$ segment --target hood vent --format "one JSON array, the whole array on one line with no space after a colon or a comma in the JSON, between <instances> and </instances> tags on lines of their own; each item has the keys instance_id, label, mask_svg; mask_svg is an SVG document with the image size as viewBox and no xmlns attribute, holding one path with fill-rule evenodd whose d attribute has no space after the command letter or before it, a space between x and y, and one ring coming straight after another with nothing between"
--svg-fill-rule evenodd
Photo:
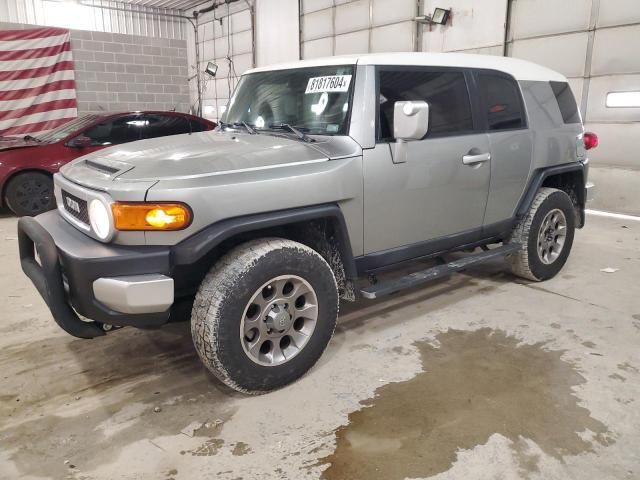
<instances>
[{"instance_id":1,"label":"hood vent","mask_svg":"<svg viewBox=\"0 0 640 480\"><path fill-rule=\"evenodd\" d=\"M111 175L116 174L119 170L119 169L98 163L90 160L86 160L85 163L88 167L92 168L106 174Z\"/></svg>"}]
</instances>

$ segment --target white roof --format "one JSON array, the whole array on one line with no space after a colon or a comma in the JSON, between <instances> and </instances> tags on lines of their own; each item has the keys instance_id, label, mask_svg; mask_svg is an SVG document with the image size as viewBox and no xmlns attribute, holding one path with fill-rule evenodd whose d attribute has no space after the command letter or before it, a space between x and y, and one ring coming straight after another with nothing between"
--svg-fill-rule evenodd
<instances>
[{"instance_id":1,"label":"white roof","mask_svg":"<svg viewBox=\"0 0 640 480\"><path fill-rule=\"evenodd\" d=\"M531 62L515 58L489 55L454 53L434 53L408 52L406 53L382 53L355 55L348 55L328 57L278 64L255 68L244 72L249 73L286 69L332 65L360 64L365 65L402 65L425 66L480 68L497 70L511 75L517 80L540 81L558 81L567 82L566 77L555 71Z\"/></svg>"}]
</instances>

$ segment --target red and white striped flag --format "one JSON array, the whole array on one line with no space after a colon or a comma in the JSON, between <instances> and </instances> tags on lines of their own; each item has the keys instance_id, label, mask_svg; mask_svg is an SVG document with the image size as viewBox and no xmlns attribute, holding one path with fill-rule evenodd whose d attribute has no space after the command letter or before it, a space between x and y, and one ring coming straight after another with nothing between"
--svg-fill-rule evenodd
<instances>
[{"instance_id":1,"label":"red and white striped flag","mask_svg":"<svg viewBox=\"0 0 640 480\"><path fill-rule=\"evenodd\" d=\"M56 28L37 28L21 30L8 30L0 31L0 136L30 134L49 130L69 121L77 116L76 92L69 30Z\"/></svg>"}]
</instances>

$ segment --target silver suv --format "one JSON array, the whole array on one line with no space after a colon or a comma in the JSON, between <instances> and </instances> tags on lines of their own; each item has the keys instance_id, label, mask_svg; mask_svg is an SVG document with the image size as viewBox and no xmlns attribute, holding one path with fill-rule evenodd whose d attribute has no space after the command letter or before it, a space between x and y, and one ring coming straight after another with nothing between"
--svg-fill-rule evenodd
<instances>
[{"instance_id":1,"label":"silver suv","mask_svg":"<svg viewBox=\"0 0 640 480\"><path fill-rule=\"evenodd\" d=\"M56 322L71 335L83 338L98 337L114 326L156 327L190 316L194 344L204 364L223 382L238 391L257 393L279 388L299 378L317 362L335 330L339 300L374 299L419 285L503 255L515 274L535 282L551 278L562 268L571 250L575 228L583 227L588 190L586 150L598 144L596 135L584 132L578 108L565 77L543 67L511 58L454 54L405 53L336 57L255 69L243 74L217 131L145 140L89 154L63 167L54 179L58 210L18 221L21 265L47 303ZM376 273L401 265L404 271L417 259L438 260L428 268L376 282ZM442 257L457 251L472 252L446 261Z\"/></svg>"}]
</instances>

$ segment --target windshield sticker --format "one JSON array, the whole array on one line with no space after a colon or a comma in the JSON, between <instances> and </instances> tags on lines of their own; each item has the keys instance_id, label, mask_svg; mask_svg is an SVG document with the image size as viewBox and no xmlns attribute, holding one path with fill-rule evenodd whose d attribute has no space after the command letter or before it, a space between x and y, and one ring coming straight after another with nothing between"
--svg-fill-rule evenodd
<instances>
[{"instance_id":1,"label":"windshield sticker","mask_svg":"<svg viewBox=\"0 0 640 480\"><path fill-rule=\"evenodd\" d=\"M323 92L344 92L348 91L352 75L335 75L333 76L314 77L309 79L306 89L305 94L311 94Z\"/></svg>"},{"instance_id":2,"label":"windshield sticker","mask_svg":"<svg viewBox=\"0 0 640 480\"><path fill-rule=\"evenodd\" d=\"M311 107L312 112L313 112L317 115L318 115L322 114L326 107L328 103L328 94L325 92L323 92L319 99L318 103L316 104L312 104Z\"/></svg>"}]
</instances>

